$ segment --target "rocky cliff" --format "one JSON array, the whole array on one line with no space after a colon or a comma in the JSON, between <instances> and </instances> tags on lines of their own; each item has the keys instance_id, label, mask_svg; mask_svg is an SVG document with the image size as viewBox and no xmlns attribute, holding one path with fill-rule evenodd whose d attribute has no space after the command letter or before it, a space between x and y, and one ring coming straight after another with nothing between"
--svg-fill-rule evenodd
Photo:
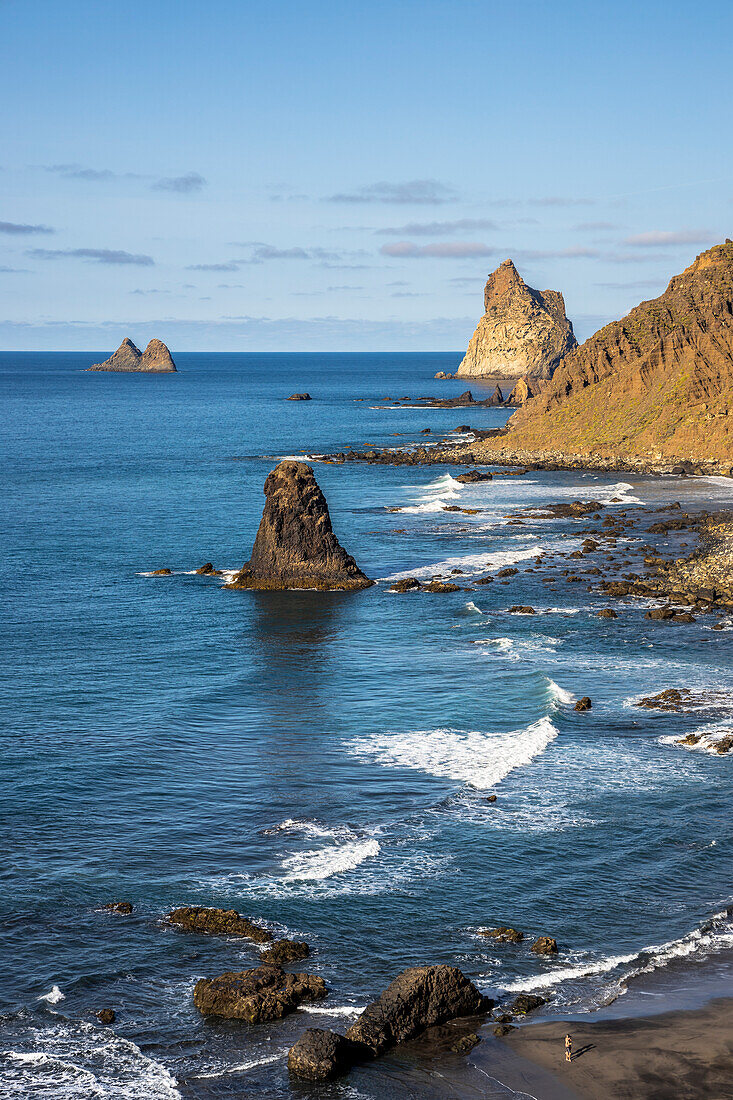
<instances>
[{"instance_id":1,"label":"rocky cliff","mask_svg":"<svg viewBox=\"0 0 733 1100\"><path fill-rule=\"evenodd\" d=\"M95 364L89 369L93 371L140 372L176 372L176 366L166 345L157 339L152 339L142 353L129 338L125 338L115 353L107 360L99 364Z\"/></svg>"},{"instance_id":2,"label":"rocky cliff","mask_svg":"<svg viewBox=\"0 0 733 1100\"><path fill-rule=\"evenodd\" d=\"M250 560L226 587L253 589L332 589L357 590L373 584L339 543L333 531L327 503L310 466L302 462L287 460L280 463L267 477L264 487L266 502Z\"/></svg>"},{"instance_id":3,"label":"rocky cliff","mask_svg":"<svg viewBox=\"0 0 733 1100\"><path fill-rule=\"evenodd\" d=\"M606 326L567 356L541 392L510 418L508 434L486 444L492 451L552 454L566 458L623 460L713 462L733 464L733 431L730 414L733 410L733 243L729 240L702 253L688 269L673 278L664 293L655 300L643 302L622 319Z\"/></svg>"},{"instance_id":4,"label":"rocky cliff","mask_svg":"<svg viewBox=\"0 0 733 1100\"><path fill-rule=\"evenodd\" d=\"M489 276L484 293L485 311L477 326L456 375L460 377L494 376L515 377L528 374L533 377L549 378L562 357L577 346L571 322L566 317L563 295L557 291L538 291L525 284L511 260L507 259Z\"/></svg>"}]
</instances>

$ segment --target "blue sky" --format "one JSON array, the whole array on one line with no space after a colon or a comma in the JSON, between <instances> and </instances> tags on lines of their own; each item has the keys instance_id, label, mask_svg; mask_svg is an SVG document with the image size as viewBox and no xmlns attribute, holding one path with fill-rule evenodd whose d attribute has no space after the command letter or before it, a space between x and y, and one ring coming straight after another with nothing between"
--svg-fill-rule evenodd
<instances>
[{"instance_id":1,"label":"blue sky","mask_svg":"<svg viewBox=\"0 0 733 1100\"><path fill-rule=\"evenodd\" d=\"M482 286L489 271L510 255L529 284L562 290L580 339L662 288L706 246L733 234L733 144L730 139L733 6L724 0L520 3L465 0L314 0L309 4L288 2L129 0L123 5L91 0L0 0L2 103L0 122L0 348L110 350L127 334L140 344L157 335L175 350L461 350L482 310Z\"/></svg>"}]
</instances>

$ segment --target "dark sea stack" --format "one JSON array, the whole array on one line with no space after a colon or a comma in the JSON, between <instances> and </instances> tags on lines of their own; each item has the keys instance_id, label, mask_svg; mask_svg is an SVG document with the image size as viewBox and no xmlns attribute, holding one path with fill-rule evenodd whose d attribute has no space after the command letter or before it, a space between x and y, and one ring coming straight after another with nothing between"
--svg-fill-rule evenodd
<instances>
[{"instance_id":1,"label":"dark sea stack","mask_svg":"<svg viewBox=\"0 0 733 1100\"><path fill-rule=\"evenodd\" d=\"M538 291L525 284L511 260L507 259L488 278L484 292L485 313L479 322L469 344L467 352L456 373L456 377L477 377L486 376L515 377L520 375L550 379L556 366L567 353L577 346L571 322L567 318L562 293L553 290Z\"/></svg>"},{"instance_id":2,"label":"dark sea stack","mask_svg":"<svg viewBox=\"0 0 733 1100\"><path fill-rule=\"evenodd\" d=\"M362 1055L361 1050L343 1036L330 1030L311 1028L305 1031L290 1050L288 1057L288 1069L294 1075L305 1080L318 1081L328 1080L344 1074Z\"/></svg>"},{"instance_id":3,"label":"dark sea stack","mask_svg":"<svg viewBox=\"0 0 733 1100\"><path fill-rule=\"evenodd\" d=\"M226 910L212 907L186 906L171 911L166 917L166 922L177 926L184 931L202 934L241 936L261 944L272 943L274 938L273 934L242 916L235 910Z\"/></svg>"},{"instance_id":4,"label":"dark sea stack","mask_svg":"<svg viewBox=\"0 0 733 1100\"><path fill-rule=\"evenodd\" d=\"M428 1028L457 1018L476 1015L490 1010L493 1005L458 968L444 965L407 968L393 981L375 1002L369 1004L360 1017L346 1032L347 1038L368 1048L375 1057L397 1044L417 1036Z\"/></svg>"},{"instance_id":5,"label":"dark sea stack","mask_svg":"<svg viewBox=\"0 0 733 1100\"><path fill-rule=\"evenodd\" d=\"M168 349L160 340L154 339L150 341L143 354L129 338L125 338L115 353L108 359L101 363L93 365L89 370L94 371L157 373L176 372L176 367Z\"/></svg>"},{"instance_id":6,"label":"dark sea stack","mask_svg":"<svg viewBox=\"0 0 733 1100\"><path fill-rule=\"evenodd\" d=\"M193 999L196 1007L202 1015L241 1020L254 1024L283 1018L303 1003L321 1000L327 995L327 988L323 978L302 973L295 974L287 973L277 966L265 965L239 972L228 972L212 979L202 978L195 984Z\"/></svg>"},{"instance_id":7,"label":"dark sea stack","mask_svg":"<svg viewBox=\"0 0 733 1100\"><path fill-rule=\"evenodd\" d=\"M356 590L368 587L373 584L358 567L354 559L343 549L333 532L327 502L315 479L312 468L304 462L287 460L280 463L267 477L264 487L266 502L250 560L226 587L236 589L281 590L293 589Z\"/></svg>"}]
</instances>

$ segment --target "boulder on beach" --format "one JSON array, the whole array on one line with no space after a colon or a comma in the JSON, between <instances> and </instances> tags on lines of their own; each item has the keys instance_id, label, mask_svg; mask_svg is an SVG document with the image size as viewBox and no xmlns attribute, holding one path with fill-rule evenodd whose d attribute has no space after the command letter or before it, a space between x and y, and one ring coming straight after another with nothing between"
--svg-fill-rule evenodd
<instances>
[{"instance_id":1,"label":"boulder on beach","mask_svg":"<svg viewBox=\"0 0 733 1100\"><path fill-rule=\"evenodd\" d=\"M327 995L327 988L323 978L303 973L292 974L284 972L279 966L264 965L240 972L228 972L212 979L202 978L197 981L194 990L194 1004L202 1015L244 1020L253 1024L282 1018L297 1008L301 1003L321 1000Z\"/></svg>"},{"instance_id":2,"label":"boulder on beach","mask_svg":"<svg viewBox=\"0 0 733 1100\"><path fill-rule=\"evenodd\" d=\"M175 925L185 931L202 934L241 936L258 943L271 943L275 940L272 933L242 916L234 909L226 910L212 907L194 906L184 906L176 909L167 914L165 919L167 923Z\"/></svg>"},{"instance_id":3,"label":"boulder on beach","mask_svg":"<svg viewBox=\"0 0 733 1100\"><path fill-rule=\"evenodd\" d=\"M356 1062L381 1055L395 1045L415 1037L431 1027L462 1017L488 1012L493 1006L493 1001L483 995L459 969L445 965L410 968L402 972L387 988L376 1001L370 1004L343 1037L332 1032L309 1028L291 1050L288 1061L289 1068L294 1074L313 1080L324 1080L344 1072Z\"/></svg>"},{"instance_id":4,"label":"boulder on beach","mask_svg":"<svg viewBox=\"0 0 733 1100\"><path fill-rule=\"evenodd\" d=\"M250 559L226 587L236 589L281 590L285 589L356 590L368 587L373 584L358 567L353 557L346 552L334 534L326 500L316 481L312 468L304 462L284 460L268 475L264 487L266 502Z\"/></svg>"},{"instance_id":5,"label":"boulder on beach","mask_svg":"<svg viewBox=\"0 0 733 1100\"><path fill-rule=\"evenodd\" d=\"M490 1010L493 1005L458 968L444 965L407 968L392 982L377 1000L368 1005L360 1017L346 1032L347 1038L366 1047L376 1056L398 1043L411 1039L428 1028L457 1018L476 1015Z\"/></svg>"},{"instance_id":6,"label":"boulder on beach","mask_svg":"<svg viewBox=\"0 0 733 1100\"><path fill-rule=\"evenodd\" d=\"M158 373L175 372L177 369L167 346L160 340L154 339L149 342L144 352L141 352L129 338L125 338L115 353L102 363L94 364L89 370L96 371Z\"/></svg>"}]
</instances>

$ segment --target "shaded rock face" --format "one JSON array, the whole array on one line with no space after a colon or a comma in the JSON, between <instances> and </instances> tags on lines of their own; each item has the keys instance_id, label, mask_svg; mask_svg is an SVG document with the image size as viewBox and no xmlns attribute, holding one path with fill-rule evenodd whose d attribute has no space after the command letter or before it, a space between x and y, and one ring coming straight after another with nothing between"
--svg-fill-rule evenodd
<instances>
[{"instance_id":1,"label":"shaded rock face","mask_svg":"<svg viewBox=\"0 0 733 1100\"><path fill-rule=\"evenodd\" d=\"M140 351L129 338L125 338L115 353L103 363L95 364L89 369L93 371L136 372L149 372L153 373L176 372L176 367L167 346L158 339L151 340L144 352Z\"/></svg>"},{"instance_id":2,"label":"shaded rock face","mask_svg":"<svg viewBox=\"0 0 733 1100\"><path fill-rule=\"evenodd\" d=\"M286 973L278 966L265 965L240 972L228 972L212 979L200 978L194 988L194 1004L202 1015L244 1020L253 1024L282 1018L297 1008L301 1003L320 1000L326 996L327 990L324 980L320 977L301 973L295 974Z\"/></svg>"},{"instance_id":3,"label":"shaded rock face","mask_svg":"<svg viewBox=\"0 0 733 1100\"><path fill-rule=\"evenodd\" d=\"M536 380L529 376L524 376L518 380L507 400L507 404L511 405L522 406L539 392L539 386Z\"/></svg>"},{"instance_id":4,"label":"shaded rock face","mask_svg":"<svg viewBox=\"0 0 733 1100\"><path fill-rule=\"evenodd\" d=\"M305 1032L290 1051L288 1065L292 1073L313 1080L324 1080L344 1072L354 1063L380 1055L396 1044L411 1039L431 1027L459 1018L489 1011L493 1005L457 968L442 965L410 968L402 972L387 988L378 999L367 1007L357 1021L347 1031L345 1037L330 1031L311 1029Z\"/></svg>"},{"instance_id":5,"label":"shaded rock face","mask_svg":"<svg viewBox=\"0 0 733 1100\"><path fill-rule=\"evenodd\" d=\"M430 1027L457 1018L488 1011L493 1005L458 968L440 965L409 968L401 973L387 988L376 1001L368 1005L360 1017L346 1032L347 1038L366 1047L376 1056L398 1043L410 1039Z\"/></svg>"},{"instance_id":6,"label":"shaded rock face","mask_svg":"<svg viewBox=\"0 0 733 1100\"><path fill-rule=\"evenodd\" d=\"M354 590L369 587L372 583L359 568L354 560L342 547L334 534L326 501L315 479L312 468L305 463L288 460L280 463L267 477L264 488L266 502L250 560L226 587L257 589L333 589Z\"/></svg>"},{"instance_id":7,"label":"shaded rock face","mask_svg":"<svg viewBox=\"0 0 733 1100\"><path fill-rule=\"evenodd\" d=\"M478 324L455 377L506 376L529 375L536 378L549 378L564 355L577 346L571 322L567 319L562 293L549 290L541 292L526 285L509 258L489 276L484 293L485 312Z\"/></svg>"},{"instance_id":8,"label":"shaded rock face","mask_svg":"<svg viewBox=\"0 0 733 1100\"><path fill-rule=\"evenodd\" d=\"M557 453L567 458L624 461L677 461L682 473L686 462L722 462L730 469L733 452L733 271L733 242L727 241L701 254L689 268L672 279L664 293L654 300L642 302L625 317L602 328L579 347L569 353L540 394L512 417L502 448L538 453Z\"/></svg>"},{"instance_id":9,"label":"shaded rock face","mask_svg":"<svg viewBox=\"0 0 733 1100\"><path fill-rule=\"evenodd\" d=\"M179 927L185 931L203 934L242 936L257 943L272 943L274 939L273 934L243 917L235 910L225 910L211 907L187 906L172 910L166 917L166 921Z\"/></svg>"},{"instance_id":10,"label":"shaded rock face","mask_svg":"<svg viewBox=\"0 0 733 1100\"><path fill-rule=\"evenodd\" d=\"M289 1051L288 1060L288 1068L290 1072L301 1078L314 1081L327 1080L345 1073L359 1058L360 1052L347 1038L329 1030L312 1028L306 1030Z\"/></svg>"}]
</instances>

